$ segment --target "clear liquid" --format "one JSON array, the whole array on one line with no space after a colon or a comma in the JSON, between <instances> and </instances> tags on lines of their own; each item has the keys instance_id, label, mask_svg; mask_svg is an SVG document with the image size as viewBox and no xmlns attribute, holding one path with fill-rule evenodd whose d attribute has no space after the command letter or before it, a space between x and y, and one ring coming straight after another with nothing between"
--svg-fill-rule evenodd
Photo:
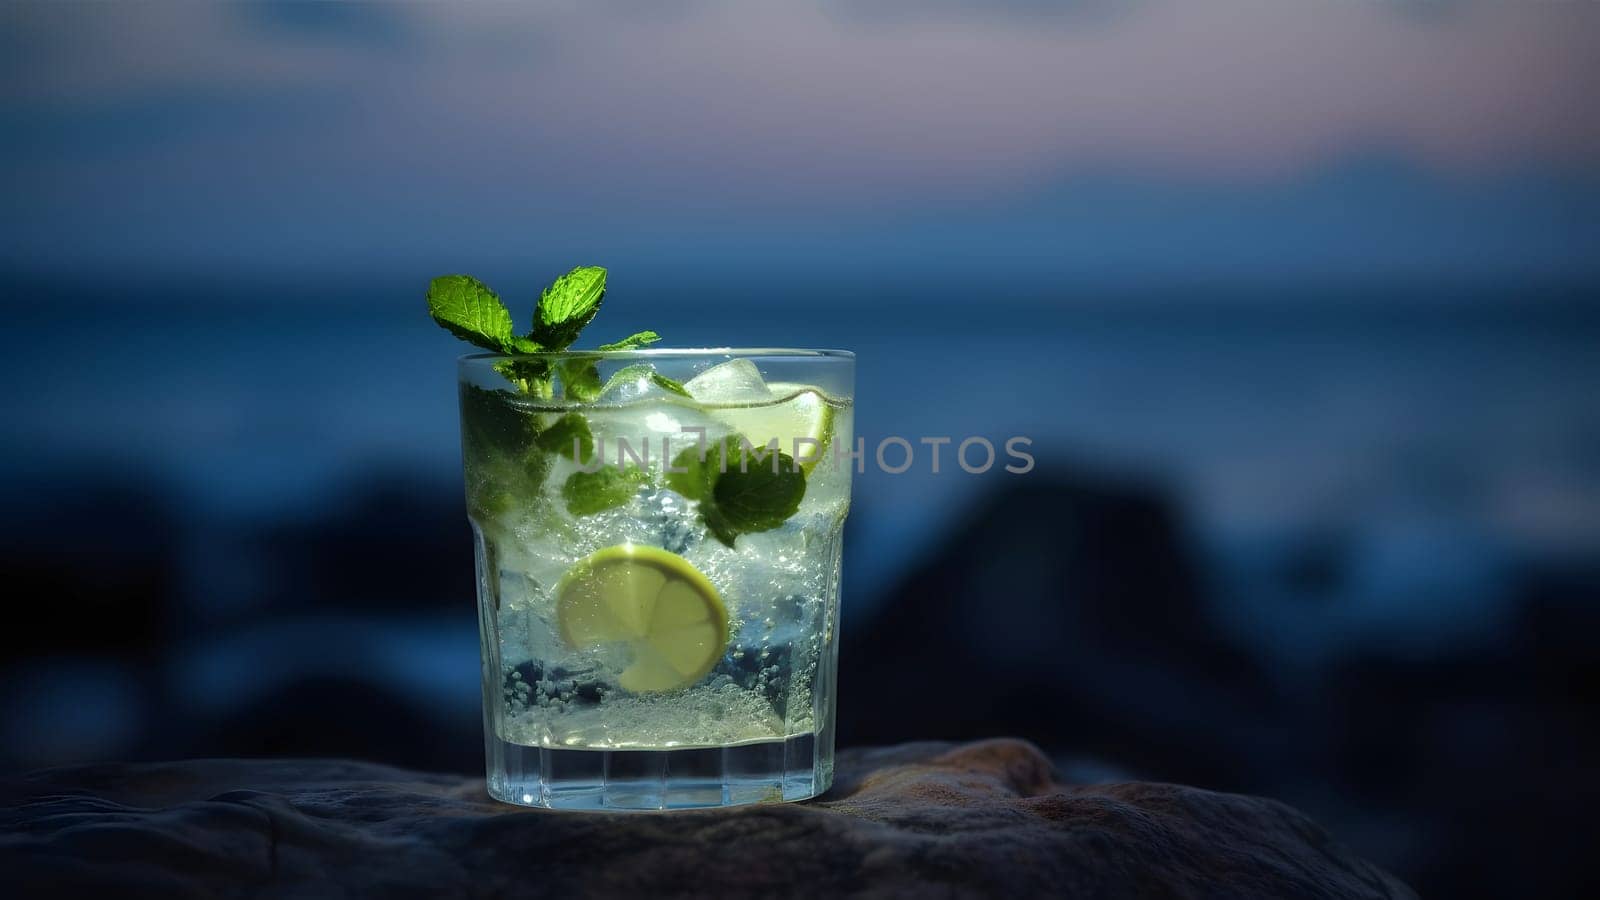
<instances>
[{"instance_id":1,"label":"clear liquid","mask_svg":"<svg viewBox=\"0 0 1600 900\"><path fill-rule=\"evenodd\" d=\"M832 777L832 732L840 538L849 497L849 463L828 453L810 474L800 510L778 530L742 535L731 549L707 534L692 503L662 486L659 476L623 506L575 518L566 509L559 488L577 465L569 458L558 459L531 503L527 497L494 515L474 514L478 563L489 793L506 802L564 808L662 809L801 799L825 791ZM713 582L728 609L731 639L712 671L695 684L660 693L629 693L615 682L626 661L615 646L572 648L561 639L552 589L575 563L600 549L625 542L658 546L680 555ZM584 410L596 439L605 438L607 458L614 463L614 438L652 438L650 467L657 470L674 451L695 441L679 432L681 425L706 427L711 441L727 431L707 412L672 404L641 403L609 409ZM850 408L835 411L835 439L849 446Z\"/></svg>"}]
</instances>

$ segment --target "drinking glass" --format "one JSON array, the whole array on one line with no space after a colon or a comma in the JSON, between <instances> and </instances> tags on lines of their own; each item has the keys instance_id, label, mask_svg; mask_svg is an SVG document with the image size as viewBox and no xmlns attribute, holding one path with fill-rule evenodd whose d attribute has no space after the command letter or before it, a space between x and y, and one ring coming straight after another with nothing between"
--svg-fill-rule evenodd
<instances>
[{"instance_id":1,"label":"drinking glass","mask_svg":"<svg viewBox=\"0 0 1600 900\"><path fill-rule=\"evenodd\" d=\"M475 542L488 791L506 803L569 809L649 809L707 807L810 798L826 790L832 780L842 529L849 505L852 468L861 462L853 439L853 353L825 350L758 349L648 350L464 356L458 363L466 502Z\"/></svg>"}]
</instances>

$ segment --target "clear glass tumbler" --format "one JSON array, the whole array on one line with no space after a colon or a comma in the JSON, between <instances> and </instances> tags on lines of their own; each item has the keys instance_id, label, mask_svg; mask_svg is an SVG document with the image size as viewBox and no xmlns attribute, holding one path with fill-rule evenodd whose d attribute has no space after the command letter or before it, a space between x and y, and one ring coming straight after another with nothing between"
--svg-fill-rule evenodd
<instances>
[{"instance_id":1,"label":"clear glass tumbler","mask_svg":"<svg viewBox=\"0 0 1600 900\"><path fill-rule=\"evenodd\" d=\"M842 526L848 510L852 467L859 464L852 430L853 354L840 351L763 349L653 350L464 356L459 364L464 470L477 562L488 791L503 802L556 808L639 809L710 807L813 797L831 785Z\"/></svg>"}]
</instances>

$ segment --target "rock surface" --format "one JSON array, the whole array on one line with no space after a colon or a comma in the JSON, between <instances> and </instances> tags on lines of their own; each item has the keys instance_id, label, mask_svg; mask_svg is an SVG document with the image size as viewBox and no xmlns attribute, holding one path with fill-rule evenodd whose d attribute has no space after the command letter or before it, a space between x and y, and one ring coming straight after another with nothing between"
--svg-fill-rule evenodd
<instances>
[{"instance_id":1,"label":"rock surface","mask_svg":"<svg viewBox=\"0 0 1600 900\"><path fill-rule=\"evenodd\" d=\"M960 745L925 743L843 752L834 789L821 801L717 811L615 814L531 811L492 802L478 780L336 760L213 760L55 769L0 780L0 879L22 895L194 897L227 896L414 896L777 895L1163 897L1414 897L1398 880L1346 851L1306 817L1275 801L1155 782L1078 786L1061 783L1045 756L1027 742L998 739Z\"/></svg>"}]
</instances>

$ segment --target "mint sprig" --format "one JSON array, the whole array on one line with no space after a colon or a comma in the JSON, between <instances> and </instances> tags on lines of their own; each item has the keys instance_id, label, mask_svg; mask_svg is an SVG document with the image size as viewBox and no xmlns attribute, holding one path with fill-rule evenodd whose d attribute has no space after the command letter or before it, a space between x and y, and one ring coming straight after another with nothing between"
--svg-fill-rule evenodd
<instances>
[{"instance_id":1,"label":"mint sprig","mask_svg":"<svg viewBox=\"0 0 1600 900\"><path fill-rule=\"evenodd\" d=\"M427 297L431 317L456 336L484 349L514 356L567 350L598 313L606 292L607 270L598 266L578 266L561 276L540 293L529 332L516 334L512 315L496 293L484 283L468 275L447 275L431 280ZM553 399L555 379L558 375L565 395L577 401L591 401L602 389L595 358L577 357L561 361L555 368L544 359L511 359L499 361L494 368L522 392L545 399ZM635 349L661 340L655 331L641 331L598 348L604 351ZM663 377L662 386L670 390L677 383Z\"/></svg>"}]
</instances>

